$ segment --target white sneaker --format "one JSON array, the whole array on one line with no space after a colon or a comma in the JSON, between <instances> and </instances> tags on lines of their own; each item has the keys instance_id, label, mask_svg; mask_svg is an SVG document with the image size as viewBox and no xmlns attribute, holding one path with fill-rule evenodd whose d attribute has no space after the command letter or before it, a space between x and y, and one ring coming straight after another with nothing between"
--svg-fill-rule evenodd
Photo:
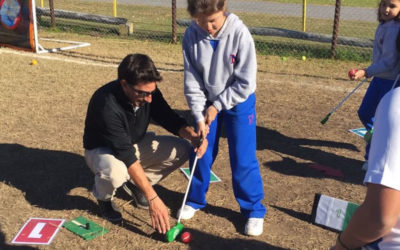
<instances>
[{"instance_id":1,"label":"white sneaker","mask_svg":"<svg viewBox=\"0 0 400 250\"><path fill-rule=\"evenodd\" d=\"M249 218L245 226L245 228L244 232L246 235L253 236L258 236L262 234L263 230L263 226L264 218Z\"/></svg>"},{"instance_id":2,"label":"white sneaker","mask_svg":"<svg viewBox=\"0 0 400 250\"><path fill-rule=\"evenodd\" d=\"M366 160L362 166L362 170L367 171L368 169L368 160Z\"/></svg>"},{"instance_id":3,"label":"white sneaker","mask_svg":"<svg viewBox=\"0 0 400 250\"><path fill-rule=\"evenodd\" d=\"M182 212L181 219L186 220L191 219L195 214L197 210L198 212L198 209L194 209L194 208L188 205L184 205L183 209L178 211L178 219L180 215Z\"/></svg>"}]
</instances>

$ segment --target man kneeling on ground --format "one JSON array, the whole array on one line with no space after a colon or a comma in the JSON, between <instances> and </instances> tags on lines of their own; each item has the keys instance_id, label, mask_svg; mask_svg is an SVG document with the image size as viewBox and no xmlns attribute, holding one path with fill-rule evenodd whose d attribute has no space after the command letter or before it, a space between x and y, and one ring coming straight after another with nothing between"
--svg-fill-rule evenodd
<instances>
[{"instance_id":1,"label":"man kneeling on ground","mask_svg":"<svg viewBox=\"0 0 400 250\"><path fill-rule=\"evenodd\" d=\"M121 187L130 194L138 207L149 209L152 225L159 232L165 234L170 228L168 209L152 187L188 160L191 145L185 140L174 136L159 136L147 131L151 119L173 134L189 140L200 158L207 146L207 141L198 147L201 137L189 126L185 120L172 110L163 97L157 85L162 79L153 62L147 55L137 54L130 54L124 58L118 68L118 79L99 88L93 95L90 101L87 112L83 139L86 163L95 175L93 193L98 202L102 216L113 223L118 223L122 221L121 213L115 209L112 200L117 188Z\"/></svg>"}]
</instances>

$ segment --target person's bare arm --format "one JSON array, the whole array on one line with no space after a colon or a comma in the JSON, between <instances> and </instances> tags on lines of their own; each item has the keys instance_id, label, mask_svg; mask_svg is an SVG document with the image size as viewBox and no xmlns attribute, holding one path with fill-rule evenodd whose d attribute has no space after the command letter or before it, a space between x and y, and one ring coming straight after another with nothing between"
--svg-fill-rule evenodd
<instances>
[{"instance_id":1,"label":"person's bare arm","mask_svg":"<svg viewBox=\"0 0 400 250\"><path fill-rule=\"evenodd\" d=\"M169 217L169 213L167 208L161 199L157 194L148 180L142 167L139 161L137 161L128 167L128 172L131 178L137 186L141 189L145 196L148 201L149 199L149 211L152 223L153 228L159 232L165 234L170 228Z\"/></svg>"},{"instance_id":2,"label":"person's bare arm","mask_svg":"<svg viewBox=\"0 0 400 250\"><path fill-rule=\"evenodd\" d=\"M399 218L400 210L400 191L377 184L373 184L369 183L367 189L367 194L364 202L356 211L352 217L347 228L341 233L340 238L341 242L347 247L352 249L363 246L380 238L388 233L393 227ZM335 250L345 249L337 240L336 246Z\"/></svg>"}]
</instances>

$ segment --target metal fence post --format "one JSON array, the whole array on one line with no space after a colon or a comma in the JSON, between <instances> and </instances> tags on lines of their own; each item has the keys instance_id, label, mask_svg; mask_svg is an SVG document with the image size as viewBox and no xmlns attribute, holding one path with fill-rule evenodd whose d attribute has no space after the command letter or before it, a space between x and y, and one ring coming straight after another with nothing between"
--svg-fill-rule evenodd
<instances>
[{"instance_id":1,"label":"metal fence post","mask_svg":"<svg viewBox=\"0 0 400 250\"><path fill-rule=\"evenodd\" d=\"M307 0L303 0L303 32L306 32L306 23L307 7Z\"/></svg>"},{"instance_id":2,"label":"metal fence post","mask_svg":"<svg viewBox=\"0 0 400 250\"><path fill-rule=\"evenodd\" d=\"M341 2L345 4L344 0L332 0L329 6L322 5L321 3L313 5L313 11L310 12L310 0L296 0L303 6L297 5L298 12L294 16L289 9L282 12L283 3L270 4L265 1L256 1L234 0L241 3L228 8L234 12L239 10L246 21L247 26L254 37L257 49L260 53L265 54L282 55L300 57L307 51L309 57L318 57L351 60L370 60L373 43L373 34L371 30L376 28L376 10L371 8L373 4L369 3L364 7L343 7L346 12L341 12ZM82 33L94 32L100 34L134 35L138 38L166 41L170 43L180 43L186 29L192 21L188 14L179 12L186 6L180 6L185 0L132 1L124 0L123 12L117 14L119 5L122 0L103 0L109 3L105 5L107 17L101 8L96 8L98 1L89 1L85 4L78 4L83 1L77 1L73 4L68 1L46 0L33 0L48 8L39 8L38 15L39 25L52 29L59 29ZM326 14L331 15L333 6L335 8L333 16L326 18ZM312 22L320 25L310 25L308 19L312 18ZM253 15L255 8L258 16L254 19ZM133 33L133 22L135 26L135 33ZM270 23L269 27L265 27L265 23ZM136 19L134 15L142 15ZM354 22L355 17L360 21ZM160 14L164 18L157 18ZM139 2L142 3L138 9ZM54 3L57 2L57 9ZM50 7L45 4L50 3Z\"/></svg>"},{"instance_id":3,"label":"metal fence post","mask_svg":"<svg viewBox=\"0 0 400 250\"><path fill-rule=\"evenodd\" d=\"M54 29L56 25L55 22L54 6L54 4L53 0L49 0L50 15L51 17L51 25Z\"/></svg>"},{"instance_id":4,"label":"metal fence post","mask_svg":"<svg viewBox=\"0 0 400 250\"><path fill-rule=\"evenodd\" d=\"M172 42L175 43L177 42L177 27L176 10L176 0L172 0L172 8L171 6L172 14Z\"/></svg>"},{"instance_id":5,"label":"metal fence post","mask_svg":"<svg viewBox=\"0 0 400 250\"><path fill-rule=\"evenodd\" d=\"M116 17L117 17L117 0L113 0L113 16Z\"/></svg>"},{"instance_id":6,"label":"metal fence post","mask_svg":"<svg viewBox=\"0 0 400 250\"><path fill-rule=\"evenodd\" d=\"M331 57L333 60L336 56L336 48L338 37L339 31L340 13L341 4L341 0L336 0L335 11L334 20L333 31L331 49Z\"/></svg>"}]
</instances>

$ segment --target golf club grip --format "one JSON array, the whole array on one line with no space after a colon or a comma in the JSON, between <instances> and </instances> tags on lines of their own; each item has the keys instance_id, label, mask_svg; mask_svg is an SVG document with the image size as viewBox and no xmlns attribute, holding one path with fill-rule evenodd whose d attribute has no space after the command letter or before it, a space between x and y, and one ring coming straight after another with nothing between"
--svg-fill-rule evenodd
<instances>
[{"instance_id":1,"label":"golf club grip","mask_svg":"<svg viewBox=\"0 0 400 250\"><path fill-rule=\"evenodd\" d=\"M331 114L336 111L339 107L341 107L346 100L359 88L361 87L364 82L368 80L367 78L366 78L362 80L351 92L344 97L340 103L329 112L329 114Z\"/></svg>"},{"instance_id":2,"label":"golf club grip","mask_svg":"<svg viewBox=\"0 0 400 250\"><path fill-rule=\"evenodd\" d=\"M181 211L178 218L177 223L180 223L182 212L184 205L185 205L188 194L188 192L190 188L191 183L193 175L194 174L197 163L198 157L196 152L196 154L194 160L192 169L189 180L184 197L180 211Z\"/></svg>"}]
</instances>

